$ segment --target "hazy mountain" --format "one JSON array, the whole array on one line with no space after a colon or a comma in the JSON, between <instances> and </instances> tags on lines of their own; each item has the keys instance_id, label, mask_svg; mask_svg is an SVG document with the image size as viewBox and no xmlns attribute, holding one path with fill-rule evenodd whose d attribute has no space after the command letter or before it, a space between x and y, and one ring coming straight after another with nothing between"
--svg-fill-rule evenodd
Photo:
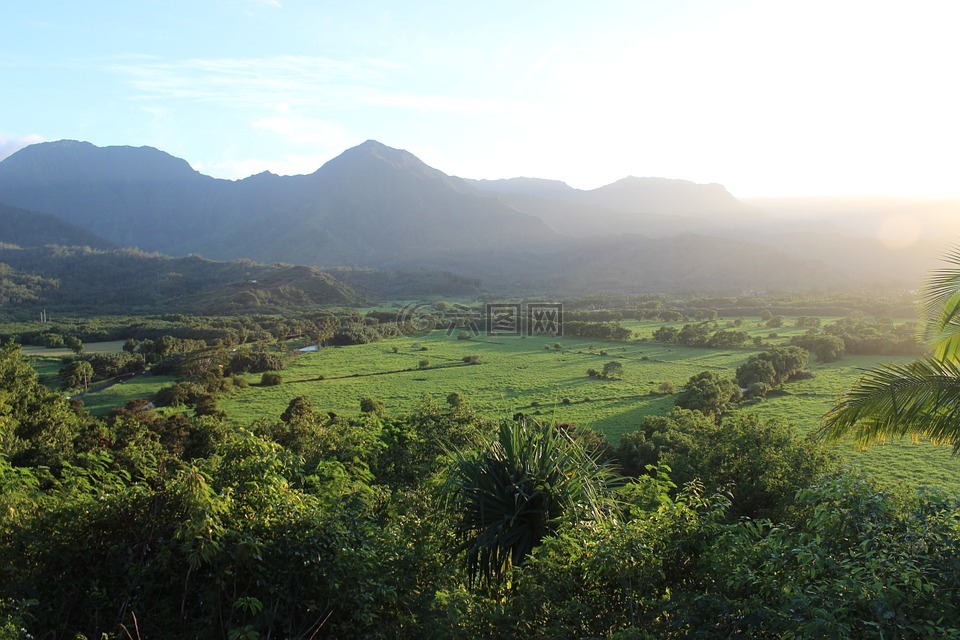
<instances>
[{"instance_id":1,"label":"hazy mountain","mask_svg":"<svg viewBox=\"0 0 960 640\"><path fill-rule=\"evenodd\" d=\"M217 180L193 171L187 163L150 147L96 147L87 143L65 141L28 146L0 163L0 199L18 206L52 213L119 244L178 255L194 252L221 259L246 257L264 261L283 261L317 265L381 265L427 253L455 253L482 245L507 247L541 243L556 235L549 226L498 201L476 195L466 183L425 165L411 154L369 141L345 152L308 176L278 176L266 172L240 181Z\"/></svg>"},{"instance_id":2,"label":"hazy mountain","mask_svg":"<svg viewBox=\"0 0 960 640\"><path fill-rule=\"evenodd\" d=\"M48 246L32 249L0 247L0 298L16 284L20 289L29 288L30 295L20 301L35 301L37 305L93 310L99 313L115 311L129 312L141 308L213 313L251 311L268 313L324 305L353 305L365 300L352 287L314 268L288 265L265 265L246 260L222 262L195 257L176 258L134 250L103 251L77 247Z\"/></svg>"},{"instance_id":3,"label":"hazy mountain","mask_svg":"<svg viewBox=\"0 0 960 640\"><path fill-rule=\"evenodd\" d=\"M718 288L726 291L875 284L917 286L923 250L894 252L875 240L856 242L817 219L767 218L756 208L741 203L721 186L655 178L628 178L592 191L576 190L561 182L531 178L491 181L465 181L428 166L410 153L370 141L348 150L308 175L280 176L265 172L239 181L218 180L193 171L187 163L150 147L96 147L87 143L66 141L29 146L0 163L0 201L50 214L116 243L180 256L193 253L221 260L241 258L324 267L351 266L344 276L372 295L426 292L436 285L446 292L474 292L479 288L518 291L651 291ZM190 286L205 290L199 280Z\"/></svg>"},{"instance_id":4,"label":"hazy mountain","mask_svg":"<svg viewBox=\"0 0 960 640\"><path fill-rule=\"evenodd\" d=\"M749 200L750 204L762 209L774 220L806 223L810 226L827 221L832 225L852 234L886 240L887 244L898 246L908 244L911 239L924 238L945 244L956 241L960 234L960 198L880 197L848 197L835 197L756 198Z\"/></svg>"},{"instance_id":5,"label":"hazy mountain","mask_svg":"<svg viewBox=\"0 0 960 640\"><path fill-rule=\"evenodd\" d=\"M104 249L113 248L112 244L90 232L68 223L53 215L25 210L0 203L0 243L17 245L21 247L37 247L46 245L81 246Z\"/></svg>"},{"instance_id":6,"label":"hazy mountain","mask_svg":"<svg viewBox=\"0 0 960 640\"><path fill-rule=\"evenodd\" d=\"M211 234L222 224L220 213L205 206L220 183L227 183L197 173L184 161L149 147L116 147L100 148L86 142L60 141L27 146L0 163L0 200L16 207L53 214L120 246L134 246L171 253L180 239Z\"/></svg>"},{"instance_id":7,"label":"hazy mountain","mask_svg":"<svg viewBox=\"0 0 960 640\"><path fill-rule=\"evenodd\" d=\"M622 233L639 233L656 238L692 232L698 233L719 229L744 228L764 218L762 212L738 201L721 185L696 183L676 179L627 177L614 183L592 190L578 190L558 181L523 178L500 180L474 180L468 182L479 190L494 194L515 208L542 218L562 233L580 236Z\"/></svg>"}]
</instances>

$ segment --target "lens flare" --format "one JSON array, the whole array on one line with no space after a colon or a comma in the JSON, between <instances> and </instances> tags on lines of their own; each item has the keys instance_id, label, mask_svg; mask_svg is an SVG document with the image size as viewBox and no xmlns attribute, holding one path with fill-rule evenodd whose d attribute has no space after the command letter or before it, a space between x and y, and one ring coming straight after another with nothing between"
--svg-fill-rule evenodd
<instances>
[{"instance_id":1,"label":"lens flare","mask_svg":"<svg viewBox=\"0 0 960 640\"><path fill-rule=\"evenodd\" d=\"M895 215L885 218L881 223L877 232L878 238L882 243L891 248L905 248L913 244L920 238L922 231L921 225L914 217L907 215Z\"/></svg>"}]
</instances>

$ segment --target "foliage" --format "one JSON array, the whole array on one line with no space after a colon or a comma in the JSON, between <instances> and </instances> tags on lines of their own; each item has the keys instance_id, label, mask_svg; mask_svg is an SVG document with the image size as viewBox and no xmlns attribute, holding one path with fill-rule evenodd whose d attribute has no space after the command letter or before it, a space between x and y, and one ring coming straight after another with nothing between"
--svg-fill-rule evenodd
<instances>
[{"instance_id":1,"label":"foliage","mask_svg":"<svg viewBox=\"0 0 960 640\"><path fill-rule=\"evenodd\" d=\"M829 476L798 493L798 509L803 513L794 526L781 526L768 522L749 522L728 528L712 547L706 560L714 587L690 605L699 625L718 625L722 634L738 633L752 637L785 637L943 638L960 637L957 626L960 614L954 594L960 583L960 539L957 528L957 499L921 493L904 500L877 489L873 484L853 475Z\"/></svg>"},{"instance_id":2,"label":"foliage","mask_svg":"<svg viewBox=\"0 0 960 640\"><path fill-rule=\"evenodd\" d=\"M644 517L620 521L613 520L564 530L562 534L546 541L524 568L516 573L516 592L509 602L509 613L515 637L550 638L621 637L626 638L665 637L673 620L664 618L664 609L669 608L674 592L682 593L696 578L697 550L709 537L726 505L723 496L706 494L699 484L691 484L679 493L675 501L670 501ZM648 637L640 629L652 631Z\"/></svg>"},{"instance_id":3,"label":"foliage","mask_svg":"<svg viewBox=\"0 0 960 640\"><path fill-rule=\"evenodd\" d=\"M468 582L489 585L502 583L511 567L522 565L531 552L547 537L556 533L563 523L605 519L607 507L606 485L611 476L608 470L599 464L575 441L555 426L541 424L523 415L514 420L501 422L494 439L474 453L460 450L452 452L452 468L445 486L448 507L457 518L456 530L466 554Z\"/></svg>"},{"instance_id":4,"label":"foliage","mask_svg":"<svg viewBox=\"0 0 960 640\"><path fill-rule=\"evenodd\" d=\"M260 384L262 386L276 386L282 384L282 375L278 373L274 372L265 372L261 375Z\"/></svg>"},{"instance_id":5,"label":"foliage","mask_svg":"<svg viewBox=\"0 0 960 640\"><path fill-rule=\"evenodd\" d=\"M820 435L833 441L851 433L860 446L909 434L930 439L934 443L952 445L955 454L960 451L960 421L957 416L960 409L960 343L957 319L960 315L960 249L946 256L949 267L933 273L922 293L924 318L922 324L929 348L929 356L903 365L890 364L867 371L824 417Z\"/></svg>"},{"instance_id":6,"label":"foliage","mask_svg":"<svg viewBox=\"0 0 960 640\"><path fill-rule=\"evenodd\" d=\"M697 410L719 422L720 417L741 398L741 391L735 382L722 376L714 371L704 371L691 377L682 388L675 400L675 406L685 409Z\"/></svg>"},{"instance_id":7,"label":"foliage","mask_svg":"<svg viewBox=\"0 0 960 640\"><path fill-rule=\"evenodd\" d=\"M605 364L601 374L603 378L612 379L621 378L623 374L623 364L617 361L610 361Z\"/></svg>"},{"instance_id":8,"label":"foliage","mask_svg":"<svg viewBox=\"0 0 960 640\"><path fill-rule=\"evenodd\" d=\"M741 387L746 387L753 383L760 382L772 387L780 386L789 380L796 377L806 367L809 357L806 350L796 346L773 347L767 351L751 356L746 363L736 369L736 380Z\"/></svg>"},{"instance_id":9,"label":"foliage","mask_svg":"<svg viewBox=\"0 0 960 640\"><path fill-rule=\"evenodd\" d=\"M563 325L564 334L568 336L575 337L620 341L624 341L629 340L632 336L632 332L628 329L615 322L565 321Z\"/></svg>"},{"instance_id":10,"label":"foliage","mask_svg":"<svg viewBox=\"0 0 960 640\"><path fill-rule=\"evenodd\" d=\"M807 485L832 467L831 459L822 447L794 433L793 428L782 420L764 420L753 414L742 413L726 418L720 426L699 412L678 409L665 416L649 416L640 429L623 437L615 455L627 476L643 476L650 467L670 466L672 481L683 484L699 478L709 490L729 490L732 495L731 516L768 517L785 517L790 512L794 493Z\"/></svg>"}]
</instances>

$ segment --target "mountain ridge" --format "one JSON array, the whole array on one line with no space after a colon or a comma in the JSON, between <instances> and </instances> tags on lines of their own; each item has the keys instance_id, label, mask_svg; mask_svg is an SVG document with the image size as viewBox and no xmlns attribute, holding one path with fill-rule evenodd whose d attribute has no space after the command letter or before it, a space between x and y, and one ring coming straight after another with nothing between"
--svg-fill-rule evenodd
<instances>
[{"instance_id":1,"label":"mountain ridge","mask_svg":"<svg viewBox=\"0 0 960 640\"><path fill-rule=\"evenodd\" d=\"M822 251L813 262L768 227L759 232L764 214L734 198L723 186L674 179L629 177L597 189L582 191L560 182L525 177L496 182L467 180L434 169L409 152L369 140L339 154L308 175L284 176L263 172L234 182L201 175L184 161L151 147L101 147L73 141L32 145L0 162L0 200L17 207L53 214L112 243L177 256L197 254L216 260L250 259L263 263L285 262L323 268L448 271L492 287L516 291L618 286L622 290L697 288L698 284L742 289L761 279L764 287L798 287L798 273L809 273L811 285L859 283L885 277L891 282L911 281L917 271L913 255L885 253L870 241L859 247L855 260L843 260ZM695 242L675 239L685 234L709 239ZM763 279L753 276L750 269L764 269ZM663 263L674 265L672 274L661 269ZM790 230L809 228L791 223Z\"/></svg>"}]
</instances>

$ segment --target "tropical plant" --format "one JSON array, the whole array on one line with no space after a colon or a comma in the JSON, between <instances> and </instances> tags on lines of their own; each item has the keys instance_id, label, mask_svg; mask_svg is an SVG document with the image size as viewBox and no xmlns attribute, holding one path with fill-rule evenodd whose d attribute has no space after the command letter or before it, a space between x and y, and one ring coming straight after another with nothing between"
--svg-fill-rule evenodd
<instances>
[{"instance_id":1,"label":"tropical plant","mask_svg":"<svg viewBox=\"0 0 960 640\"><path fill-rule=\"evenodd\" d=\"M921 293L921 316L920 336L927 343L928 351L925 357L906 364L888 364L867 371L824 417L819 436L834 441L851 434L860 446L910 434L915 438L927 438L936 444L952 444L955 454L960 452L960 246L950 251L944 259L949 265L932 273Z\"/></svg>"},{"instance_id":2,"label":"tropical plant","mask_svg":"<svg viewBox=\"0 0 960 640\"><path fill-rule=\"evenodd\" d=\"M553 425L541 424L526 416L517 416L515 420L502 421L492 441L482 444L476 452L452 451L452 470L444 487L448 505L457 516L456 532L462 541L461 549L465 551L468 580L471 585L480 581L487 585L501 583L511 567L520 565L543 539L558 532L563 523L605 519L612 504L607 489L613 476L609 468L601 464L565 431Z\"/></svg>"}]
</instances>

